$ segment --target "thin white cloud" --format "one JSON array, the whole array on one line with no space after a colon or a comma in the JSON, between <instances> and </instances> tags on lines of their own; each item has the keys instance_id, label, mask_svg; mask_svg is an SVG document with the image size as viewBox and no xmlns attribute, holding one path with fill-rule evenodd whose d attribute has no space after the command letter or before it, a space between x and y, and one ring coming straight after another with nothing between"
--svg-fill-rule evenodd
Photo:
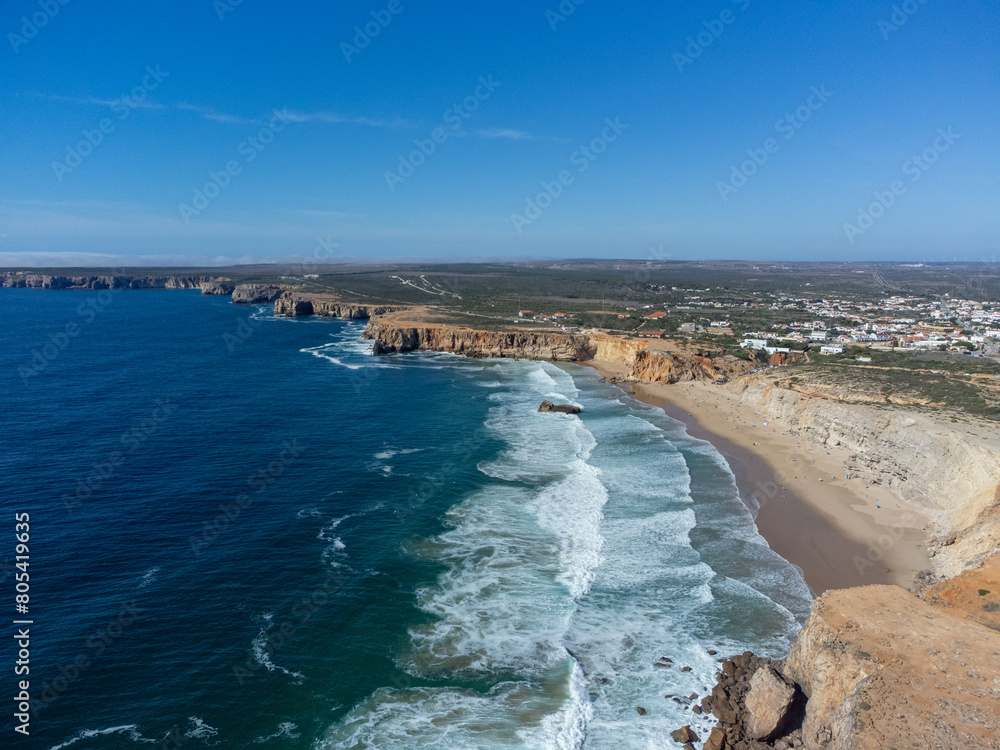
<instances>
[{"instance_id":1,"label":"thin white cloud","mask_svg":"<svg viewBox=\"0 0 1000 750\"><path fill-rule=\"evenodd\" d=\"M220 112L212 108L194 105L184 102L180 102L173 105L173 109L192 112L206 119L217 122L228 124L261 124L262 120L251 118L246 118L241 116Z\"/></svg>"},{"instance_id":2,"label":"thin white cloud","mask_svg":"<svg viewBox=\"0 0 1000 750\"><path fill-rule=\"evenodd\" d=\"M398 118L390 120L355 116L347 116L332 112L313 112L309 113L283 109L281 113L292 122L301 123L316 122L332 124L356 124L379 128L393 128L406 127L410 125L408 121Z\"/></svg>"},{"instance_id":3,"label":"thin white cloud","mask_svg":"<svg viewBox=\"0 0 1000 750\"><path fill-rule=\"evenodd\" d=\"M534 140L536 137L522 130L514 129L493 128L495 129L478 130L477 134L483 138L492 139L531 140Z\"/></svg>"},{"instance_id":4,"label":"thin white cloud","mask_svg":"<svg viewBox=\"0 0 1000 750\"><path fill-rule=\"evenodd\" d=\"M255 124L266 125L270 118L252 118L220 111L213 108L182 101L171 104L165 104L146 100L142 101L130 98L106 99L91 96L78 97L38 93L32 93L33 97L85 105L108 107L123 105L133 109L168 110L190 112L207 120L220 123L242 125ZM292 122L299 123L351 124L377 128L398 128L409 127L412 123L401 118L385 119L344 115L329 111L307 112L275 108L275 112L280 111L282 115Z\"/></svg>"},{"instance_id":5,"label":"thin white cloud","mask_svg":"<svg viewBox=\"0 0 1000 750\"><path fill-rule=\"evenodd\" d=\"M166 105L146 100L141 100L130 98L104 99L97 97L75 97L49 94L33 93L33 97L86 105L93 105L105 107L112 107L120 105L124 105L134 109L143 109L160 110L167 109Z\"/></svg>"}]
</instances>

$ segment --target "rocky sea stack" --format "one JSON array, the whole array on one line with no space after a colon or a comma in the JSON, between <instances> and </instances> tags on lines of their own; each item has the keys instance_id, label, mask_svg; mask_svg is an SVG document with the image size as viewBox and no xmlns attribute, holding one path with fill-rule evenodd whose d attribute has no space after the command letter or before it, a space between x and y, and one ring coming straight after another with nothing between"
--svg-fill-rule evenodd
<instances>
[{"instance_id":1,"label":"rocky sea stack","mask_svg":"<svg viewBox=\"0 0 1000 750\"><path fill-rule=\"evenodd\" d=\"M557 405L550 401L547 400L542 402L538 410L540 412L558 412L568 414L577 414L581 413L580 407L566 404L562 405Z\"/></svg>"}]
</instances>

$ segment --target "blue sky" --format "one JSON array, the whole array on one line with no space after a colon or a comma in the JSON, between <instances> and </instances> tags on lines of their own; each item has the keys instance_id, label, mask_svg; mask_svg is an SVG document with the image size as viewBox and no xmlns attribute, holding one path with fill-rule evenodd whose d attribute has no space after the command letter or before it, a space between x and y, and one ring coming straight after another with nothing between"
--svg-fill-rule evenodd
<instances>
[{"instance_id":1,"label":"blue sky","mask_svg":"<svg viewBox=\"0 0 1000 750\"><path fill-rule=\"evenodd\" d=\"M0 264L64 265L214 263L315 259L344 260L561 257L987 260L1000 259L1000 4L996 0L824 2L741 0L612 3L608 0L456 3L425 0L319 3L252 0L119 1L10 0L0 13L0 168Z\"/></svg>"}]
</instances>

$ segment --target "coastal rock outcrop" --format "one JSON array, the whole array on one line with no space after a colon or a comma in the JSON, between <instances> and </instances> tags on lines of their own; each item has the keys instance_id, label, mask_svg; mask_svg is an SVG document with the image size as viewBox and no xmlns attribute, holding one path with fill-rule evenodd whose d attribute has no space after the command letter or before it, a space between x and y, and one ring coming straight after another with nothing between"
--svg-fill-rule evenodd
<instances>
[{"instance_id":1,"label":"coastal rock outcrop","mask_svg":"<svg viewBox=\"0 0 1000 750\"><path fill-rule=\"evenodd\" d=\"M85 290L164 289L196 289L207 283L212 283L221 280L210 277L200 276L159 276L103 275L69 276L26 273L28 272L4 272L0 278L0 284L5 288L17 288Z\"/></svg>"},{"instance_id":2,"label":"coastal rock outcrop","mask_svg":"<svg viewBox=\"0 0 1000 750\"><path fill-rule=\"evenodd\" d=\"M792 683L781 675L769 665L759 667L750 679L748 692L745 699L748 735L754 740L767 740L774 738L783 730L791 717L791 711L796 695L796 688Z\"/></svg>"},{"instance_id":3,"label":"coastal rock outcrop","mask_svg":"<svg viewBox=\"0 0 1000 750\"><path fill-rule=\"evenodd\" d=\"M232 293L232 302L235 304L256 304L269 303L273 302L281 296L284 290L280 286L255 284L243 284L235 287Z\"/></svg>"},{"instance_id":4,"label":"coastal rock outcrop","mask_svg":"<svg viewBox=\"0 0 1000 750\"><path fill-rule=\"evenodd\" d=\"M234 284L224 281L213 281L201 283L201 291L203 295L216 296L222 296L231 295L235 288Z\"/></svg>"},{"instance_id":5,"label":"coastal rock outcrop","mask_svg":"<svg viewBox=\"0 0 1000 750\"><path fill-rule=\"evenodd\" d=\"M563 404L557 405L550 401L544 400L537 411L542 412L556 412L568 414L577 414L581 413L581 408L575 405Z\"/></svg>"},{"instance_id":6,"label":"coastal rock outcrop","mask_svg":"<svg viewBox=\"0 0 1000 750\"><path fill-rule=\"evenodd\" d=\"M797 637L785 662L774 662L746 653L724 662L710 700L713 712L720 721L719 733L710 738L713 747L757 749L803 747L807 750L867 750L878 748L937 750L997 750L1000 746L1000 633L933 605L896 586L871 586L829 592L815 602L812 613ZM763 740L758 738L777 716L791 693L783 723Z\"/></svg>"},{"instance_id":7,"label":"coastal rock outcrop","mask_svg":"<svg viewBox=\"0 0 1000 750\"><path fill-rule=\"evenodd\" d=\"M536 330L484 330L464 326L410 321L401 315L374 316L366 328L365 337L375 341L374 354L424 350L450 352L472 357L517 358L554 361L583 362L594 360L627 365L629 369L627 380L668 384L693 380L712 381L746 372L751 367L748 363L731 356L709 357L698 354L679 346L672 350L665 344L651 346L650 342L602 334L576 333Z\"/></svg>"},{"instance_id":8,"label":"coastal rock outcrop","mask_svg":"<svg viewBox=\"0 0 1000 750\"><path fill-rule=\"evenodd\" d=\"M724 371L720 369L712 359L698 355L681 357L671 352L660 352L648 349L637 352L632 364L631 375L634 379L645 382L669 384L701 380L714 380L724 376Z\"/></svg>"},{"instance_id":9,"label":"coastal rock outcrop","mask_svg":"<svg viewBox=\"0 0 1000 750\"><path fill-rule=\"evenodd\" d=\"M399 306L379 305L345 302L331 296L303 295L285 291L274 303L275 316L288 317L320 316L352 320L366 320L378 315L383 315L407 308Z\"/></svg>"},{"instance_id":10,"label":"coastal rock outcrop","mask_svg":"<svg viewBox=\"0 0 1000 750\"><path fill-rule=\"evenodd\" d=\"M491 331L452 326L398 322L380 316L372 319L367 326L364 337L375 341L374 354L406 352L418 350L449 352L477 358L516 358L558 361L583 361L593 358L594 349L587 336L583 335L532 331Z\"/></svg>"},{"instance_id":11,"label":"coastal rock outcrop","mask_svg":"<svg viewBox=\"0 0 1000 750\"><path fill-rule=\"evenodd\" d=\"M874 747L921 747L930 750L958 748L1000 748L1000 690L996 681L1000 675L1000 634L983 626L951 616L895 586L876 586L830 592L815 603L811 616L793 645L787 661L787 674L799 684L809 700L802 734L807 750L857 750Z\"/></svg>"}]
</instances>

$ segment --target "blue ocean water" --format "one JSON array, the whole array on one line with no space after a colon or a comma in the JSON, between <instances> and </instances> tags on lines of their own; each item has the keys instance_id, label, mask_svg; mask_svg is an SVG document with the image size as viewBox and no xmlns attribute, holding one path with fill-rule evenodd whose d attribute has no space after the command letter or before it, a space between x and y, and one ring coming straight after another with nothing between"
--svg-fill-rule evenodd
<instances>
[{"instance_id":1,"label":"blue ocean water","mask_svg":"<svg viewBox=\"0 0 1000 750\"><path fill-rule=\"evenodd\" d=\"M13 513L31 515L31 691L36 710L28 739L13 733L10 711L2 719L3 746L77 750L158 747L281 748L668 748L670 729L708 724L665 695L706 694L717 663L707 650L782 654L807 613L811 596L800 574L760 539L722 456L659 410L634 401L587 368L538 362L471 360L441 353L372 357L360 323L314 319L276 320L267 307L239 307L191 292L52 292L0 289L0 435L0 497L7 549L0 548L0 589L13 593ZM580 404L582 415L539 414L536 407L544 398ZM4 689L13 691L11 638L3 638Z\"/></svg>"}]
</instances>

